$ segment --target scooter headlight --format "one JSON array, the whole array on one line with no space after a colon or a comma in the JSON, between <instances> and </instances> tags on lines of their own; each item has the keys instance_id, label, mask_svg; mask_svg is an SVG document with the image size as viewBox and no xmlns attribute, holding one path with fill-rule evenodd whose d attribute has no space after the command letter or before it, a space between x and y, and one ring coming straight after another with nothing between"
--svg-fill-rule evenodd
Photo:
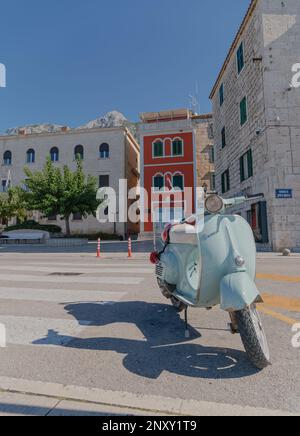
<instances>
[{"instance_id":1,"label":"scooter headlight","mask_svg":"<svg viewBox=\"0 0 300 436\"><path fill-rule=\"evenodd\" d=\"M207 211L213 214L215 214L219 212L223 209L224 205L223 199L219 196L215 194L211 194L213 195L208 196L205 202L205 207Z\"/></svg>"}]
</instances>

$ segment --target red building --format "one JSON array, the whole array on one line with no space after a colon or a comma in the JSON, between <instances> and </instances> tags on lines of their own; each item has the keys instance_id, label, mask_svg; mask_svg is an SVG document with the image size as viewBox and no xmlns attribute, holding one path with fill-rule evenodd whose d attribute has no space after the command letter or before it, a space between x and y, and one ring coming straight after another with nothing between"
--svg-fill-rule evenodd
<instances>
[{"instance_id":1,"label":"red building","mask_svg":"<svg viewBox=\"0 0 300 436\"><path fill-rule=\"evenodd\" d=\"M195 189L197 177L196 152L196 135L192 112L186 109L151 113L142 113L141 118L140 136L141 146L141 186L147 191L147 196L142 194L142 207L144 216L141 225L141 232L151 232L153 228L153 217L157 210L162 207L172 209L171 216L178 218L184 215L184 210L193 212L195 203Z\"/></svg>"}]
</instances>

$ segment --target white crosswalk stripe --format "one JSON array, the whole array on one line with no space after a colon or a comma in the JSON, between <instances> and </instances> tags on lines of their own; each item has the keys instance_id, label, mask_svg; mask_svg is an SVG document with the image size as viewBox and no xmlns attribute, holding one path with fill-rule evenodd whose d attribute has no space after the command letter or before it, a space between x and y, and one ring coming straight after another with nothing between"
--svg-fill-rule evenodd
<instances>
[{"instance_id":1,"label":"white crosswalk stripe","mask_svg":"<svg viewBox=\"0 0 300 436\"><path fill-rule=\"evenodd\" d=\"M126 268L114 267L115 268L109 267L103 267L97 270L96 268L85 267L83 270L85 274L89 273L90 275L101 274L105 273L106 274L127 274L125 275L132 274L153 274L153 270L148 268L129 268L131 269ZM8 266L0 265L0 271L16 271L26 272L31 269L35 272L42 272L49 273L53 271L63 273L63 272L70 273L68 272L80 273L80 269L77 267L75 268L58 266L54 268L52 266L50 267L42 266L44 267L36 266L35 267L29 266Z\"/></svg>"},{"instance_id":2,"label":"white crosswalk stripe","mask_svg":"<svg viewBox=\"0 0 300 436\"><path fill-rule=\"evenodd\" d=\"M94 284L99 284L134 285L138 285L142 283L144 279L136 277L108 276L101 276L97 277L85 276L70 277L54 276L46 275L48 276L38 276L30 274L23 275L11 274L1 274L0 279L4 281L28 283L32 282L51 283L59 283L61 284L66 283L70 284L71 283ZM119 274L116 270L114 274Z\"/></svg>"},{"instance_id":3,"label":"white crosswalk stripe","mask_svg":"<svg viewBox=\"0 0 300 436\"><path fill-rule=\"evenodd\" d=\"M92 321L74 319L59 307L57 311L57 318L64 317L66 319L56 319L53 313L49 317L49 302L53 305L90 303L94 305L114 304L125 298L127 294L124 290L124 285L140 285L144 280L144 275L152 273L152 268L132 262L129 268L111 263L100 265L92 262L82 263L61 262L52 263L39 261L27 263L10 261L10 259L2 259L6 261L0 264L0 324L4 325L7 333L6 341L7 345L39 346L50 347L64 345L75 337L80 337L81 332L89 327ZM1 315L1 302L11 302L12 313ZM114 285L114 291L104 291L92 290L98 284ZM30 308L34 304L39 306L39 315L31 315ZM52 275L58 273L82 273L82 275L76 276ZM22 302L22 305L13 305L14 301ZM76 284L76 289L71 289ZM59 287L59 289L50 289Z\"/></svg>"},{"instance_id":4,"label":"white crosswalk stripe","mask_svg":"<svg viewBox=\"0 0 300 436\"><path fill-rule=\"evenodd\" d=\"M38 301L58 303L80 302L78 301L87 302L116 301L120 301L126 294L126 292L108 292L84 290L50 289L46 288L42 289L23 288L25 287L16 288L0 287L0 300L19 300Z\"/></svg>"}]
</instances>

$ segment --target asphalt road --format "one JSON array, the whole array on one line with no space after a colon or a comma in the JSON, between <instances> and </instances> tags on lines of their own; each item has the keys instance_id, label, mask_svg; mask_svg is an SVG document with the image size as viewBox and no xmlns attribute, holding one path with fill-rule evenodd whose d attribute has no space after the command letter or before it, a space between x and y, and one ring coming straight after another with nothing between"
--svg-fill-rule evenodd
<instances>
[{"instance_id":1,"label":"asphalt road","mask_svg":"<svg viewBox=\"0 0 300 436\"><path fill-rule=\"evenodd\" d=\"M6 327L7 346L0 351L0 414L52 414L56 409L58 414L73 414L85 408L71 401L88 401L94 405L86 408L86 413L96 414L129 410L133 413L173 413L194 414L203 412L228 413L276 413L280 411L300 413L300 348L292 347L292 326L300 321L300 256L285 258L271 254L258 256L258 285L264 295L266 303L260 308L270 344L273 365L260 373L248 361L238 335L232 336L228 330L228 315L217 308L211 311L190 309L189 314L190 340L185 339L184 321L160 294L153 273L153 268L148 262L145 245L134 244L134 259L128 260L124 246L119 254L118 244L104 246L102 259L96 259L93 246L74 252L25 247L5 247L0 249L0 323ZM11 392L21 392L16 400ZM66 408L62 398L70 400Z\"/></svg>"}]
</instances>

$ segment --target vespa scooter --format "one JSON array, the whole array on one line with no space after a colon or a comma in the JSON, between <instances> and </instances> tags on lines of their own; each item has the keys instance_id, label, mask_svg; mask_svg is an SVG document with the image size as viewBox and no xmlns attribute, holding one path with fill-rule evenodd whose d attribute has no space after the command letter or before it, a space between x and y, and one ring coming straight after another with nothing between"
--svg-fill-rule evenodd
<instances>
[{"instance_id":1,"label":"vespa scooter","mask_svg":"<svg viewBox=\"0 0 300 436\"><path fill-rule=\"evenodd\" d=\"M247 221L240 216L226 214L226 209L236 206L257 198L261 199L263 195L225 199L214 193L203 196L203 217L195 216L177 223L166 225L160 240L160 249L151 255L151 260L156 266L156 274L159 286L164 297L170 300L178 312L185 311L186 327L187 325L187 307L203 308L210 309L218 305L225 311L229 313L231 321L230 327L233 334L239 333L249 359L256 368L263 369L270 365L270 353L266 336L256 304L264 302L255 284L256 272L256 246L252 230ZM203 225L198 221L203 219Z\"/></svg>"}]
</instances>

